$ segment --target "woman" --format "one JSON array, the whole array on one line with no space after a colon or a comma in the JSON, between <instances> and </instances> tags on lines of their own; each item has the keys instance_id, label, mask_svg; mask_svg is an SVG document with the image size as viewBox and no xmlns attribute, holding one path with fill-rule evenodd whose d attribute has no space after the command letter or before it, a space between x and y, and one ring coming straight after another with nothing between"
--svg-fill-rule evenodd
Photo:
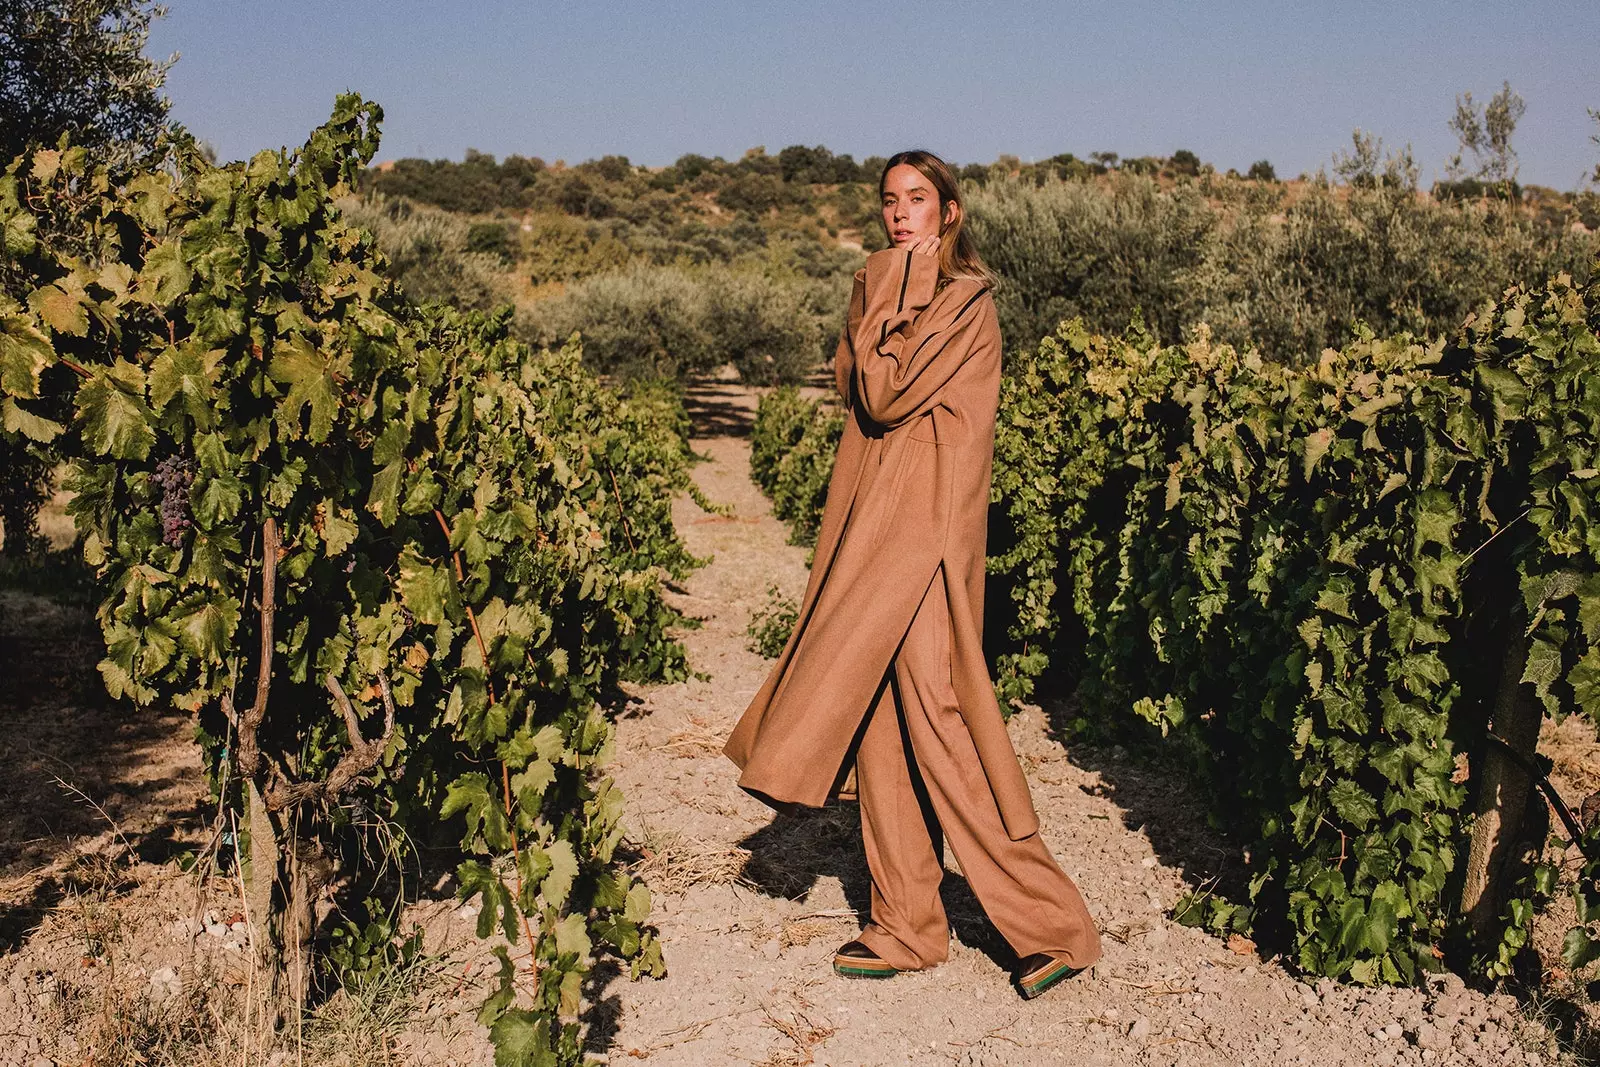
<instances>
[{"instance_id":1,"label":"woman","mask_svg":"<svg viewBox=\"0 0 1600 1067\"><path fill-rule=\"evenodd\" d=\"M945 838L978 900L1019 957L1016 981L1027 998L1094 963L1100 952L1098 933L1073 882L1056 865L1042 841L1026 783L995 698L981 644L986 529L1002 349L990 278L968 234L957 184L948 166L930 153L912 150L890 158L880 179L883 224L893 247L872 254L855 279L846 329L835 354L836 383L848 411L797 627L769 677L732 733L725 751L743 770L739 785L770 803L815 806L846 792L853 772L871 881L871 920L856 939L838 949L833 967L846 977L882 977L935 966L948 956L949 928L939 895Z\"/></svg>"}]
</instances>

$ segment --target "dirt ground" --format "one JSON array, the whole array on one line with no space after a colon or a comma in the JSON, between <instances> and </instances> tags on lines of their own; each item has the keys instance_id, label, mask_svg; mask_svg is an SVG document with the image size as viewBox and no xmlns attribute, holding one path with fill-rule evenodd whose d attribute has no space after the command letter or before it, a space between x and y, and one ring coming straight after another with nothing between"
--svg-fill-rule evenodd
<instances>
[{"instance_id":1,"label":"dirt ground","mask_svg":"<svg viewBox=\"0 0 1600 1067\"><path fill-rule=\"evenodd\" d=\"M1022 1001L1009 982L1010 955L952 865L944 888L955 936L947 965L877 983L839 979L829 969L833 949L856 934L868 893L854 808L779 817L738 790L720 745L771 665L748 648L747 625L773 583L796 598L806 582L805 550L794 546L747 475L753 391L719 381L693 391L698 482L712 500L734 505L733 516L709 515L682 499L674 516L692 551L714 559L671 595L700 625L684 634L699 680L635 690L619 719L615 774L627 795L630 849L653 892L669 977L634 983L603 962L590 984L590 1046L601 1062L676 1065L1226 1065L1572 1064L1540 1019L1556 1009L1467 990L1453 977L1416 989L1369 991L1297 980L1275 959L1170 922L1172 903L1231 858L1171 774L1112 750L1062 744L1051 730L1052 708L1029 707L1011 722L1050 848L1081 887L1106 941L1102 963L1034 1001ZM475 1021L492 959L471 933L475 914L436 883L406 913L425 932L425 958L384 990L332 998L272 1052L260 1024L235 1010L253 981L235 887L219 877L200 887L176 860L207 845L213 825L187 719L133 714L105 700L93 671L99 633L84 611L9 592L0 600L0 911L0 1067L157 1063L478 1065L493 1062L485 1034ZM1549 737L1570 786L1592 788L1593 737L1569 726Z\"/></svg>"}]
</instances>

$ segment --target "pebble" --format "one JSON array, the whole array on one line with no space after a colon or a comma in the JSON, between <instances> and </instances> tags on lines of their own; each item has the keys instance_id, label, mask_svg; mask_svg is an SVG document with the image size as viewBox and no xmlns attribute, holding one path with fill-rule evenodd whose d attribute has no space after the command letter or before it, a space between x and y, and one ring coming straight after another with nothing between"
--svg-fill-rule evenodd
<instances>
[{"instance_id":1,"label":"pebble","mask_svg":"<svg viewBox=\"0 0 1600 1067\"><path fill-rule=\"evenodd\" d=\"M178 972L175 968L169 966L157 969L150 975L149 996L152 1004L159 1004L182 994L182 982Z\"/></svg>"},{"instance_id":2,"label":"pebble","mask_svg":"<svg viewBox=\"0 0 1600 1067\"><path fill-rule=\"evenodd\" d=\"M1411 1033L1413 1043L1426 1051L1436 1051L1448 1049L1451 1044L1449 1032L1429 1023L1422 1023Z\"/></svg>"},{"instance_id":3,"label":"pebble","mask_svg":"<svg viewBox=\"0 0 1600 1067\"><path fill-rule=\"evenodd\" d=\"M1147 1017L1140 1016L1130 1026L1128 1032L1129 1037L1135 1040L1142 1040L1148 1038L1151 1032L1151 1024Z\"/></svg>"}]
</instances>

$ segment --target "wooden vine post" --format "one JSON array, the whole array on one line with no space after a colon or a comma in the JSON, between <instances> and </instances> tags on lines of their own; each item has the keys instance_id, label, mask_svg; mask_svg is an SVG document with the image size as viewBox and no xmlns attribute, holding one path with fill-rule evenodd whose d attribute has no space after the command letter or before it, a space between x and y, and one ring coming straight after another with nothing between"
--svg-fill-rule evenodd
<instances>
[{"instance_id":1,"label":"wooden vine post","mask_svg":"<svg viewBox=\"0 0 1600 1067\"><path fill-rule=\"evenodd\" d=\"M1544 711L1531 685L1523 681L1529 641L1521 626L1514 625L1506 647L1489 728L1520 760L1491 740L1485 741L1460 905L1475 939L1482 945L1497 934L1506 887L1503 883L1520 838L1534 782L1526 767L1532 764Z\"/></svg>"}]
</instances>

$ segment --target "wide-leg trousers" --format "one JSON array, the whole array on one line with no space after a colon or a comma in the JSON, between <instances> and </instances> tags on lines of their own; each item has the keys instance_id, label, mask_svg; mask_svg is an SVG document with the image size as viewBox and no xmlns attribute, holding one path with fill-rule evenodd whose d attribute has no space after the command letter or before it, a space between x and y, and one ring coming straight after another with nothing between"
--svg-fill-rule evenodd
<instances>
[{"instance_id":1,"label":"wide-leg trousers","mask_svg":"<svg viewBox=\"0 0 1600 1067\"><path fill-rule=\"evenodd\" d=\"M1094 963L1101 955L1099 933L1074 882L1059 868L1037 832L1020 841L1009 838L956 700L951 677L949 613L942 576L934 581L912 623L860 739L855 766L864 842L871 879L871 919L859 938L888 964L904 971L934 966L948 958L949 928L940 893L943 869L941 837L948 841L958 865L992 923L1021 959L1043 951L1080 969Z\"/></svg>"}]
</instances>

